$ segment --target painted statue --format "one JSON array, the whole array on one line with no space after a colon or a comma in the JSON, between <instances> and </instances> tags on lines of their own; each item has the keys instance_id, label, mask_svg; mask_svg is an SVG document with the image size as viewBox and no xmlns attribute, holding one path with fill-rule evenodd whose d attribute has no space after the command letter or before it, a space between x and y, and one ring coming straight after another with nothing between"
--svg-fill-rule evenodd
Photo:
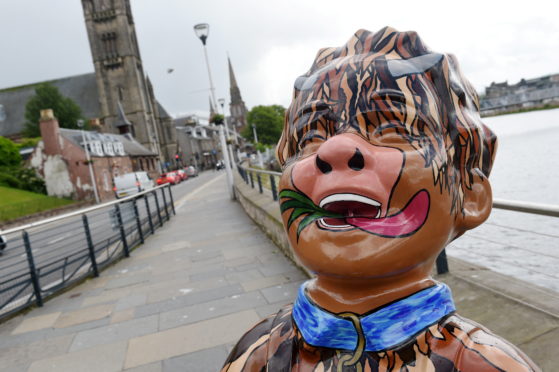
<instances>
[{"instance_id":1,"label":"painted statue","mask_svg":"<svg viewBox=\"0 0 559 372\"><path fill-rule=\"evenodd\" d=\"M539 369L528 357L512 345L481 326L456 314L451 292L446 285L433 280L430 275L437 256L449 242L482 223L490 214L492 203L491 187L488 178L496 150L496 136L480 121L478 98L472 86L462 75L454 56L431 52L415 32L398 32L390 27L374 33L360 29L343 47L320 49L309 72L297 79L276 155L284 170L280 184L280 206L285 227L296 256L317 276L302 285L295 302L258 324L241 338L227 359L222 371L533 371Z\"/></svg>"}]
</instances>

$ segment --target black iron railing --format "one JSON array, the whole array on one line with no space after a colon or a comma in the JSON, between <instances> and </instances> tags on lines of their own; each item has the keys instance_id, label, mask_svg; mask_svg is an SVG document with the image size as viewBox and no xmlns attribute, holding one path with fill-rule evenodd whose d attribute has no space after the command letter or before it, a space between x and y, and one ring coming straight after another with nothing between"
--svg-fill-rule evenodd
<instances>
[{"instance_id":1,"label":"black iron railing","mask_svg":"<svg viewBox=\"0 0 559 372\"><path fill-rule=\"evenodd\" d=\"M282 173L246 167L238 164L237 168L240 175L243 180L254 189L255 185L254 178L257 178L257 186L260 194L270 192L273 200L278 201L277 184ZM493 199L493 207L497 209L509 210L519 212L546 216L559 217L559 206L553 205L549 205L518 201L505 200L501 199ZM446 250L443 250L437 258L436 263L437 274L443 274L449 272Z\"/></svg>"},{"instance_id":2,"label":"black iron railing","mask_svg":"<svg viewBox=\"0 0 559 372\"><path fill-rule=\"evenodd\" d=\"M88 276L99 276L101 270L116 260L130 255L130 251L140 244L175 213L170 185L164 185L123 199L117 200L1 232L0 233L7 242L0 256L0 320L31 305L42 306L44 299Z\"/></svg>"}]
</instances>

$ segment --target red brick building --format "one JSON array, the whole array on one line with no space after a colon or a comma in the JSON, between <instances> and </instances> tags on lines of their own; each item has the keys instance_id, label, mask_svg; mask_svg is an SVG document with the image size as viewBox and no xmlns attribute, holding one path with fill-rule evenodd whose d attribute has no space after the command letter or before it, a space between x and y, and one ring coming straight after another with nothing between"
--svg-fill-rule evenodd
<instances>
[{"instance_id":1,"label":"red brick building","mask_svg":"<svg viewBox=\"0 0 559 372\"><path fill-rule=\"evenodd\" d=\"M101 201L114 200L113 178L119 175L136 171L146 171L153 178L157 176L158 156L139 143L130 135L103 134L95 132L60 128L52 110L41 110L40 128L42 140L35 149L30 159L30 166L34 167L44 178L48 194L52 196L72 198L76 200L94 199L94 189L86 156L85 144L89 151L94 177L94 181Z\"/></svg>"}]
</instances>

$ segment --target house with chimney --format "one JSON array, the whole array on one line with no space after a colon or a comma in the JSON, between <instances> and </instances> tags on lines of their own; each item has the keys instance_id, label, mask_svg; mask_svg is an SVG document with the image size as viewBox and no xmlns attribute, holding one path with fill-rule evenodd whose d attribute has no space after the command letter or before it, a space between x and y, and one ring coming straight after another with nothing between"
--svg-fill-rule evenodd
<instances>
[{"instance_id":1,"label":"house with chimney","mask_svg":"<svg viewBox=\"0 0 559 372\"><path fill-rule=\"evenodd\" d=\"M94 186L97 189L100 201L108 201L115 198L113 177L132 172L145 171L152 179L158 176L158 154L150 150L138 142L129 133L124 135L60 128L57 120L52 110L41 110L40 129L42 138L27 162L44 178L48 195L53 196L71 198L77 200L87 200L94 199ZM89 153L90 161L87 160L86 149Z\"/></svg>"}]
</instances>

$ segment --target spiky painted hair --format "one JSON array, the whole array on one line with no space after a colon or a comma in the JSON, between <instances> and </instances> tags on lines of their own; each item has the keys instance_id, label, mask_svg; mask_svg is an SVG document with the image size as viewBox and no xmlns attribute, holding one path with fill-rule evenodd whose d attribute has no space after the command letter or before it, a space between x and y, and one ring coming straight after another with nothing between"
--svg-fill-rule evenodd
<instances>
[{"instance_id":1,"label":"spiky painted hair","mask_svg":"<svg viewBox=\"0 0 559 372\"><path fill-rule=\"evenodd\" d=\"M276 151L279 162L283 166L300 155L304 147L310 143L323 141L338 133L353 131L368 139L382 136L388 131L396 133L406 139L425 158L425 166L433 169L434 183L452 194L454 211L462 211L465 188L471 188L474 174L479 172L488 177L493 163L496 147L496 136L480 121L478 96L472 86L463 76L454 55L433 53L415 32L399 32L387 26L375 33L364 30L357 31L344 46L336 48L326 48L319 51L310 70L296 80L292 102L286 113L284 129Z\"/></svg>"}]
</instances>

